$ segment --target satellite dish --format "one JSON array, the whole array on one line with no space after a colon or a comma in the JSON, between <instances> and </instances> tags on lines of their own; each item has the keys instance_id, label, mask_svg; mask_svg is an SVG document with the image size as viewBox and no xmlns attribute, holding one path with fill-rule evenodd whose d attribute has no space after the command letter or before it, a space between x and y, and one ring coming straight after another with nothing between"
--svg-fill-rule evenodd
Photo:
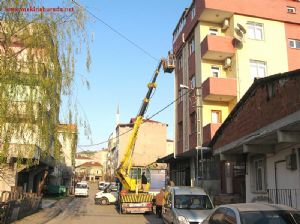
<instances>
[{"instance_id":1,"label":"satellite dish","mask_svg":"<svg viewBox=\"0 0 300 224\"><path fill-rule=\"evenodd\" d=\"M236 36L233 40L233 46L238 49L242 49L243 47L243 43L241 39L237 37Z\"/></svg>"},{"instance_id":2,"label":"satellite dish","mask_svg":"<svg viewBox=\"0 0 300 224\"><path fill-rule=\"evenodd\" d=\"M237 26L242 33L245 34L246 34L247 31L246 30L241 24L237 23Z\"/></svg>"},{"instance_id":3,"label":"satellite dish","mask_svg":"<svg viewBox=\"0 0 300 224\"><path fill-rule=\"evenodd\" d=\"M234 28L235 32L238 36L238 37L243 38L243 34L244 35L242 31L238 28Z\"/></svg>"}]
</instances>

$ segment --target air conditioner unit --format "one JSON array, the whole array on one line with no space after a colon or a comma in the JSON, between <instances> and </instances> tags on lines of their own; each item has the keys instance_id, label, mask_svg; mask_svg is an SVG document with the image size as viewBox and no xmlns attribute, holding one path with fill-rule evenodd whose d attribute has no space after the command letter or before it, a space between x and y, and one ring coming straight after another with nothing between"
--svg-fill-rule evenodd
<instances>
[{"instance_id":1,"label":"air conditioner unit","mask_svg":"<svg viewBox=\"0 0 300 224\"><path fill-rule=\"evenodd\" d=\"M232 62L231 58L227 58L224 60L224 64L223 68L225 69L230 67Z\"/></svg>"},{"instance_id":2,"label":"air conditioner unit","mask_svg":"<svg viewBox=\"0 0 300 224\"><path fill-rule=\"evenodd\" d=\"M229 27L229 20L227 19L226 18L223 22L223 24L221 30L224 31Z\"/></svg>"}]
</instances>

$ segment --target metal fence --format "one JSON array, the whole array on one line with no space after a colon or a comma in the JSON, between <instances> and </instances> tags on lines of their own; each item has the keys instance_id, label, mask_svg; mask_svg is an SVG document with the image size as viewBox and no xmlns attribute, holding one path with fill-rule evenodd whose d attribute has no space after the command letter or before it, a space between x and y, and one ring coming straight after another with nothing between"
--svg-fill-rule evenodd
<instances>
[{"instance_id":1,"label":"metal fence","mask_svg":"<svg viewBox=\"0 0 300 224\"><path fill-rule=\"evenodd\" d=\"M268 194L268 201L269 203L282 204L298 209L300 208L300 189L269 189L267 190Z\"/></svg>"},{"instance_id":2,"label":"metal fence","mask_svg":"<svg viewBox=\"0 0 300 224\"><path fill-rule=\"evenodd\" d=\"M1 196L0 209L0 224L7 224L22 218L31 214L35 212L37 212L40 207L41 200L42 198L36 194L32 193L25 193L11 192L5 191L7 192L2 192Z\"/></svg>"}]
</instances>

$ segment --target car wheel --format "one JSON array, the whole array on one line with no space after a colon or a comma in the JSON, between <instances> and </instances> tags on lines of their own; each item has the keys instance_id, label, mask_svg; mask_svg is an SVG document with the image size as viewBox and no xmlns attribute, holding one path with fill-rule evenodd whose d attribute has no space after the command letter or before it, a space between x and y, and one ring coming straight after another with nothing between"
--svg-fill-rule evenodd
<instances>
[{"instance_id":1,"label":"car wheel","mask_svg":"<svg viewBox=\"0 0 300 224\"><path fill-rule=\"evenodd\" d=\"M100 200L100 204L103 205L108 205L109 203L108 199L106 198L101 198Z\"/></svg>"}]
</instances>

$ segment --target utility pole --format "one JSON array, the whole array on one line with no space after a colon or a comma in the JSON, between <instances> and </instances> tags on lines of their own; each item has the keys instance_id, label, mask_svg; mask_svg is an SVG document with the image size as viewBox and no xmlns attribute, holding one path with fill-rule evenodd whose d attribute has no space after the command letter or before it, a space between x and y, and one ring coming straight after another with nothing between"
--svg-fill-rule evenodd
<instances>
[{"instance_id":1,"label":"utility pole","mask_svg":"<svg viewBox=\"0 0 300 224\"><path fill-rule=\"evenodd\" d=\"M200 86L195 88L196 94L196 114L197 126L197 137L196 148L197 152L196 161L196 185L199 186L199 149L201 149L201 176L203 179L203 151L201 148L203 147L201 147L203 143L202 124L202 83Z\"/></svg>"}]
</instances>

